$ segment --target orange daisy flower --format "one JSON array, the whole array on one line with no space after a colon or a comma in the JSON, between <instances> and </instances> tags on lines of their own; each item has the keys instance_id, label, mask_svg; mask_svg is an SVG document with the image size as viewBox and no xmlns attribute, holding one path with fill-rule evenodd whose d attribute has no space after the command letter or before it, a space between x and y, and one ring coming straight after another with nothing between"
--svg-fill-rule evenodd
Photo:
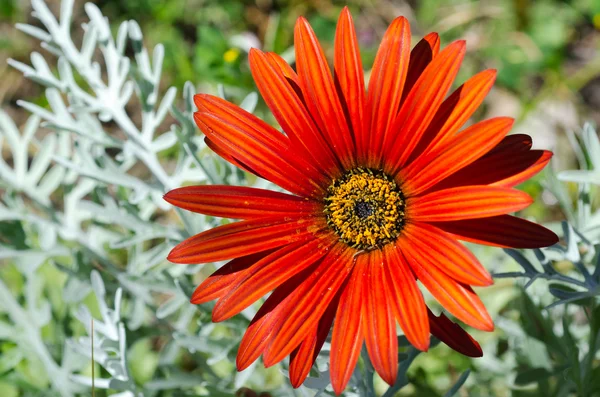
<instances>
[{"instance_id":1,"label":"orange daisy flower","mask_svg":"<svg viewBox=\"0 0 600 397\"><path fill-rule=\"evenodd\" d=\"M333 76L314 32L303 17L298 20L294 33L297 73L277 54L251 50L249 57L252 74L263 97L285 134L249 113L217 97L201 94L194 98L199 111L193 115L210 148L237 167L276 184L289 193L234 186L198 186L179 188L166 194L165 200L184 209L213 216L242 219L195 235L174 248L167 259L176 263L202 263L231 260L197 287L190 302L197 304L218 299L213 311L213 322L227 320L272 291L248 327L238 351L237 368L242 371L261 355L267 367L290 355L290 379L296 388L305 380L333 324L330 359L331 380L336 394L342 392L351 376L364 341L375 371L389 384L395 383L398 367L397 322L416 349L428 350L431 334L466 356L482 356L479 344L444 315L435 316L427 307L417 284L417 279L445 309L467 325L488 332L494 328L492 320L471 286L492 285L491 275L459 240L501 247L528 248L548 246L557 242L557 235L538 225L506 214L528 207L533 199L513 187L539 172L549 161L551 152L531 149L531 138L526 135L507 135L514 121L501 116L460 129L482 102L495 80L496 70L486 70L472 77L445 99L465 54L465 41L456 41L440 51L438 34L429 34L411 50L409 24L403 16L395 19L386 32L375 59L367 89L351 14L344 8L337 25Z\"/></svg>"}]
</instances>

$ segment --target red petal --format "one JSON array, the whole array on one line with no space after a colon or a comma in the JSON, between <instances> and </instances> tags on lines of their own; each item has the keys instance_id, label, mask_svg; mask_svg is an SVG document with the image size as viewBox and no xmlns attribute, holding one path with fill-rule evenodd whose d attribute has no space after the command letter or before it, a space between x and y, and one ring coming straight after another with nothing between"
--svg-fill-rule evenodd
<instances>
[{"instance_id":1,"label":"red petal","mask_svg":"<svg viewBox=\"0 0 600 397\"><path fill-rule=\"evenodd\" d=\"M496 216L520 210L530 205L534 201L528 194L514 189L484 186L462 186L433 192L419 197L412 198L407 200L407 218L416 222L437 222Z\"/></svg>"},{"instance_id":2,"label":"red petal","mask_svg":"<svg viewBox=\"0 0 600 397\"><path fill-rule=\"evenodd\" d=\"M438 34L434 32L428 34L420 41L415 45L410 54L410 60L404 88L403 91L401 104L403 103L410 92L412 88L428 65L439 52L440 46L440 39Z\"/></svg>"},{"instance_id":3,"label":"red petal","mask_svg":"<svg viewBox=\"0 0 600 397\"><path fill-rule=\"evenodd\" d=\"M383 143L388 130L391 126L400 103L409 62L410 50L410 29L408 21L403 17L397 17L389 26L379 47L372 69L367 92L367 109L370 119L370 127L368 132L370 139L367 155L368 159L367 166L376 168L379 166Z\"/></svg>"},{"instance_id":4,"label":"red petal","mask_svg":"<svg viewBox=\"0 0 600 397\"><path fill-rule=\"evenodd\" d=\"M403 237L407 239L407 243L411 245L414 251L415 259L424 266L435 266L457 281L466 284L478 286L487 286L493 284L492 278L488 271L484 268L478 260L465 246L448 236L448 234L437 228L424 223L406 225L403 231Z\"/></svg>"},{"instance_id":5,"label":"red petal","mask_svg":"<svg viewBox=\"0 0 600 397\"><path fill-rule=\"evenodd\" d=\"M448 46L437 56L432 61L415 84L395 119L384 141L384 145L386 156L386 166L391 174L395 174L407 161L410 155L420 140L427 127L434 117L455 78L465 53L465 41L457 41Z\"/></svg>"},{"instance_id":6,"label":"red petal","mask_svg":"<svg viewBox=\"0 0 600 397\"><path fill-rule=\"evenodd\" d=\"M280 326L277 326L277 333L265 352L263 358L266 367L276 364L293 351L319 321L330 303L347 277L352 267L351 255L353 251L348 247L342 246L332 248L329 254L303 284L293 292L290 302L282 313Z\"/></svg>"},{"instance_id":7,"label":"red petal","mask_svg":"<svg viewBox=\"0 0 600 397\"><path fill-rule=\"evenodd\" d=\"M419 254L415 251L413 246L408 243L403 243L401 249L417 277L439 303L447 310L455 316L467 324L475 328L486 331L491 331L494 327L493 323L484 305L470 287L457 282L437 268L427 263L421 263ZM398 240L406 242L408 240Z\"/></svg>"},{"instance_id":8,"label":"red petal","mask_svg":"<svg viewBox=\"0 0 600 397\"><path fill-rule=\"evenodd\" d=\"M243 219L252 219L279 216L297 216L320 212L322 205L314 201L310 201L299 197L263 189L236 186L220 185L203 185L179 188L172 190L165 195L163 199L176 206L194 212L221 217Z\"/></svg>"},{"instance_id":9,"label":"red petal","mask_svg":"<svg viewBox=\"0 0 600 397\"><path fill-rule=\"evenodd\" d=\"M337 395L342 393L351 377L359 357L364 337L361 315L363 280L368 264L365 255L359 255L348 281L342 293L333 328L330 357L330 375L333 388Z\"/></svg>"},{"instance_id":10,"label":"red petal","mask_svg":"<svg viewBox=\"0 0 600 397\"><path fill-rule=\"evenodd\" d=\"M367 117L364 113L366 100L365 96L364 75L357 38L353 22L348 8L344 7L340 15L337 25L334 48L334 77L336 84L339 88L339 96L346 114L347 123L352 129L355 141L357 158L364 162L368 151L369 137L368 130L365 125Z\"/></svg>"},{"instance_id":11,"label":"red petal","mask_svg":"<svg viewBox=\"0 0 600 397\"><path fill-rule=\"evenodd\" d=\"M344 115L326 58L315 34L305 18L301 17L297 21L294 32L294 39L296 54L296 65L306 105L317 124L345 169L350 169L354 167L354 143Z\"/></svg>"},{"instance_id":12,"label":"red petal","mask_svg":"<svg viewBox=\"0 0 600 397\"><path fill-rule=\"evenodd\" d=\"M280 218L261 219L237 222L211 229L189 238L175 247L170 253L167 259L174 263L204 263L230 259L263 251L299 241L305 241L313 238L313 233L317 233L320 229L326 227L321 220L317 218L288 220Z\"/></svg>"},{"instance_id":13,"label":"red petal","mask_svg":"<svg viewBox=\"0 0 600 397\"><path fill-rule=\"evenodd\" d=\"M442 313L437 317L428 309L429 320L431 325L431 333L437 338L456 351L469 357L482 357L483 353L479 343L458 325L450 320Z\"/></svg>"},{"instance_id":14,"label":"red petal","mask_svg":"<svg viewBox=\"0 0 600 397\"><path fill-rule=\"evenodd\" d=\"M436 223L435 226L453 235L458 239L475 243L506 248L537 248L550 246L557 243L559 239L556 234L540 225L515 217L506 215L477 219Z\"/></svg>"},{"instance_id":15,"label":"red petal","mask_svg":"<svg viewBox=\"0 0 600 397\"><path fill-rule=\"evenodd\" d=\"M290 298L292 292L311 274L315 266L309 268L287 281L273 292L261 307L249 325L241 341L236 360L236 366L239 372L244 370L262 354L270 342L276 331L275 325L280 321L280 317L282 312Z\"/></svg>"},{"instance_id":16,"label":"red petal","mask_svg":"<svg viewBox=\"0 0 600 397\"><path fill-rule=\"evenodd\" d=\"M266 55L270 60L271 65L277 65L281 73L285 78L289 80L288 82L292 83L292 86L297 93L301 95L300 85L300 81L297 74L293 69L281 56L277 54L269 51Z\"/></svg>"},{"instance_id":17,"label":"red petal","mask_svg":"<svg viewBox=\"0 0 600 397\"><path fill-rule=\"evenodd\" d=\"M255 302L267 293L316 262L325 255L331 244L324 244L322 240L314 240L307 243L293 244L276 251L257 262L244 274L237 285L231 287L226 295L219 300L213 309L213 322L223 321L237 314Z\"/></svg>"},{"instance_id":18,"label":"red petal","mask_svg":"<svg viewBox=\"0 0 600 397\"><path fill-rule=\"evenodd\" d=\"M497 72L493 68L479 73L469 79L442 103L414 152L411 158L415 158L424 151L428 152L445 143L454 136L457 132L473 114L481 104L494 83Z\"/></svg>"},{"instance_id":19,"label":"red petal","mask_svg":"<svg viewBox=\"0 0 600 397\"><path fill-rule=\"evenodd\" d=\"M238 284L241 279L247 272L250 267L272 251L267 251L234 259L224 265L205 280L196 288L190 300L191 304L200 304L223 296L233 287Z\"/></svg>"},{"instance_id":20,"label":"red petal","mask_svg":"<svg viewBox=\"0 0 600 397\"><path fill-rule=\"evenodd\" d=\"M404 182L402 186L403 192L409 196L418 194L425 191L439 182L478 159L500 142L512 126L514 120L509 118L495 118L475 124L466 129L455 137L449 140L447 144L419 157L402 170L399 177Z\"/></svg>"},{"instance_id":21,"label":"red petal","mask_svg":"<svg viewBox=\"0 0 600 397\"><path fill-rule=\"evenodd\" d=\"M387 279L385 283L396 318L409 342L418 349L424 351L428 350L430 342L430 333L425 303L422 295L417 285L415 277L412 273L402 254L395 248L386 251L386 257Z\"/></svg>"},{"instance_id":22,"label":"red petal","mask_svg":"<svg viewBox=\"0 0 600 397\"><path fill-rule=\"evenodd\" d=\"M363 297L362 312L363 329L368 353L374 368L384 381L390 385L394 384L397 376L398 360L398 352L397 337L394 316L388 302L385 286L384 262L380 250L375 250L367 254L369 263L363 278L363 286L362 293Z\"/></svg>"},{"instance_id":23,"label":"red petal","mask_svg":"<svg viewBox=\"0 0 600 397\"><path fill-rule=\"evenodd\" d=\"M513 152L518 151L529 151L532 146L532 139L529 135L523 134L513 134L507 136L497 145L489 151L486 155L487 156L494 154L498 152L509 151Z\"/></svg>"},{"instance_id":24,"label":"red petal","mask_svg":"<svg viewBox=\"0 0 600 397\"><path fill-rule=\"evenodd\" d=\"M290 357L289 373L292 386L296 388L301 385L309 374L310 370L316 359L329 333L339 302L339 292L338 295L330 304L314 331L312 331L292 353Z\"/></svg>"},{"instance_id":25,"label":"red petal","mask_svg":"<svg viewBox=\"0 0 600 397\"><path fill-rule=\"evenodd\" d=\"M540 150L535 150L531 151L504 151L485 156L447 178L435 186L435 190L465 185L487 185L503 187L513 187L527 180L542 170L548 163L552 156L552 152Z\"/></svg>"},{"instance_id":26,"label":"red petal","mask_svg":"<svg viewBox=\"0 0 600 397\"><path fill-rule=\"evenodd\" d=\"M194 116L196 123L211 140L224 149L233 157L247 168L256 171L260 175L287 190L303 196L320 196L323 192L322 188L326 183L320 173L310 166L305 165L299 160L298 155L289 148L278 143L256 135L247 128L231 119L224 119L213 113L196 112Z\"/></svg>"},{"instance_id":27,"label":"red petal","mask_svg":"<svg viewBox=\"0 0 600 397\"><path fill-rule=\"evenodd\" d=\"M229 149L227 146L221 145L211 140L207 137L205 137L204 140L207 146L214 152L219 156L233 165L245 171L256 175L262 178L258 173L246 165L242 163L234 157L229 153Z\"/></svg>"},{"instance_id":28,"label":"red petal","mask_svg":"<svg viewBox=\"0 0 600 397\"><path fill-rule=\"evenodd\" d=\"M331 149L313 121L302 100L281 72L279 65L274 66L267 55L254 48L250 50L249 57L251 71L258 88L270 109L282 128L287 133L295 148L301 148L303 155L307 155L327 175L334 177L338 175L340 171L336 158Z\"/></svg>"}]
</instances>

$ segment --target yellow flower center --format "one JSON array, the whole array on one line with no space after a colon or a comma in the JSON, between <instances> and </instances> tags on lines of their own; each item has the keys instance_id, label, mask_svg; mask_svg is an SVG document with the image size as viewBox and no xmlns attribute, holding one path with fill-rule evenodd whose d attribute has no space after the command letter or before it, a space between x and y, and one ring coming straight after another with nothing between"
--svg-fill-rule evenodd
<instances>
[{"instance_id":1,"label":"yellow flower center","mask_svg":"<svg viewBox=\"0 0 600 397\"><path fill-rule=\"evenodd\" d=\"M355 168L336 180L329 186L324 209L328 225L333 229L343 242L355 248L369 250L380 248L396 240L403 227L405 202L402 193L395 182L381 171L361 168Z\"/></svg>"}]
</instances>

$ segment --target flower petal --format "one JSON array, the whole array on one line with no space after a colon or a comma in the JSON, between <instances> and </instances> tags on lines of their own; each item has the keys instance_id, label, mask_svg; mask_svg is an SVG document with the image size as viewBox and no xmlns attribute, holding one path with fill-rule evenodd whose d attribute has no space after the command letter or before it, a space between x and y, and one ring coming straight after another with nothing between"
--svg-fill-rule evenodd
<instances>
[{"instance_id":1,"label":"flower petal","mask_svg":"<svg viewBox=\"0 0 600 397\"><path fill-rule=\"evenodd\" d=\"M407 204L408 218L415 222L437 222L489 217L508 213L520 210L530 205L533 201L529 195L516 189L485 186L462 186L433 192L419 197L408 199Z\"/></svg>"},{"instance_id":2,"label":"flower petal","mask_svg":"<svg viewBox=\"0 0 600 397\"><path fill-rule=\"evenodd\" d=\"M453 239L445 232L433 226L423 223L406 225L403 231L403 236L412 247L417 260L424 266L435 266L457 281L465 284L479 286L487 286L493 284L492 278L488 271L483 267L479 261L465 246Z\"/></svg>"},{"instance_id":3,"label":"flower petal","mask_svg":"<svg viewBox=\"0 0 600 397\"><path fill-rule=\"evenodd\" d=\"M509 151L515 152L516 151L529 151L532 146L532 139L529 135L523 134L513 134L507 136L499 143L485 155L488 156L494 154L498 152Z\"/></svg>"},{"instance_id":4,"label":"flower petal","mask_svg":"<svg viewBox=\"0 0 600 397\"><path fill-rule=\"evenodd\" d=\"M354 143L346 121L328 64L322 49L314 32L305 18L301 17L297 21L294 32L294 41L296 53L296 65L306 105L325 138L345 169L350 169L355 166L354 149Z\"/></svg>"},{"instance_id":5,"label":"flower petal","mask_svg":"<svg viewBox=\"0 0 600 397\"><path fill-rule=\"evenodd\" d=\"M263 177L291 192L305 196L319 196L323 191L322 187L325 183L323 177L313 168L297 161L297 154L288 147L284 146L277 142L260 137L244 126L229 119L220 118L216 113L196 112L194 118L197 124L208 137L219 146L225 149L234 158L248 168L256 171Z\"/></svg>"},{"instance_id":6,"label":"flower petal","mask_svg":"<svg viewBox=\"0 0 600 397\"><path fill-rule=\"evenodd\" d=\"M417 277L438 302L447 310L459 319L469 325L480 330L489 331L493 330L494 326L492 321L485 307L479 298L470 287L459 283L434 266L427 263L420 262L420 257L411 244L407 243L403 243L401 249Z\"/></svg>"},{"instance_id":7,"label":"flower petal","mask_svg":"<svg viewBox=\"0 0 600 397\"><path fill-rule=\"evenodd\" d=\"M365 161L368 150L369 137L368 130L365 125L367 118L365 114L365 106L366 98L364 80L364 75L354 23L347 7L343 8L337 24L334 48L334 77L343 109L345 110L346 121L352 130L356 147L356 156L359 161Z\"/></svg>"},{"instance_id":8,"label":"flower petal","mask_svg":"<svg viewBox=\"0 0 600 397\"><path fill-rule=\"evenodd\" d=\"M339 291L337 297L332 301L319 322L315 330L311 332L291 354L290 359L289 372L291 384L295 388L299 387L304 381L308 375L329 333L339 302Z\"/></svg>"},{"instance_id":9,"label":"flower petal","mask_svg":"<svg viewBox=\"0 0 600 397\"><path fill-rule=\"evenodd\" d=\"M493 68L479 73L469 79L449 96L441 105L430 124L427 128L411 157L415 158L423 152L428 152L443 144L453 137L473 114L481 104L494 83L496 78L497 72Z\"/></svg>"},{"instance_id":10,"label":"flower petal","mask_svg":"<svg viewBox=\"0 0 600 397\"><path fill-rule=\"evenodd\" d=\"M466 220L434 223L435 226L451 234L458 239L475 243L506 248L537 248L550 246L557 243L559 240L556 234L542 226L529 221L508 215L503 215L494 217Z\"/></svg>"},{"instance_id":11,"label":"flower petal","mask_svg":"<svg viewBox=\"0 0 600 397\"><path fill-rule=\"evenodd\" d=\"M388 130L391 126L396 114L401 99L410 57L410 29L408 21L403 17L397 17L392 22L385 33L373 64L367 92L367 112L370 118L368 157L367 166L375 168L379 166L384 141Z\"/></svg>"},{"instance_id":12,"label":"flower petal","mask_svg":"<svg viewBox=\"0 0 600 397\"><path fill-rule=\"evenodd\" d=\"M531 151L497 151L491 155L487 155L481 158L447 178L435 186L436 190L449 188L464 185L487 185L503 187L513 187L527 180L542 170L548 163L552 156L552 152L543 150L533 150Z\"/></svg>"},{"instance_id":13,"label":"flower petal","mask_svg":"<svg viewBox=\"0 0 600 397\"><path fill-rule=\"evenodd\" d=\"M230 288L227 294L218 301L213 310L213 322L223 321L237 314L255 302L263 296L295 275L315 263L325 255L331 244L324 244L320 238L312 241L289 245L276 251L257 262L242 276L238 283Z\"/></svg>"},{"instance_id":14,"label":"flower petal","mask_svg":"<svg viewBox=\"0 0 600 397\"><path fill-rule=\"evenodd\" d=\"M279 65L273 65L268 56L254 48L250 50L249 57L251 71L258 88L273 114L296 148L302 148L303 155L309 158L327 175L334 177L338 175L340 171L339 164L331 149L312 119L302 100L283 75Z\"/></svg>"},{"instance_id":15,"label":"flower petal","mask_svg":"<svg viewBox=\"0 0 600 397\"><path fill-rule=\"evenodd\" d=\"M364 339L363 325L361 317L362 310L356 310L362 306L362 294L364 276L368 263L364 255L358 255L352 273L343 289L333 328L330 355L330 376L334 391L338 396L344 390L352 375L360 354Z\"/></svg>"},{"instance_id":16,"label":"flower petal","mask_svg":"<svg viewBox=\"0 0 600 397\"><path fill-rule=\"evenodd\" d=\"M252 219L279 216L297 216L319 212L321 205L315 201L311 201L295 196L268 190L247 187L223 185L201 185L180 188L172 190L163 197L166 201L180 208L195 212L219 217L243 219Z\"/></svg>"},{"instance_id":17,"label":"flower petal","mask_svg":"<svg viewBox=\"0 0 600 397\"><path fill-rule=\"evenodd\" d=\"M233 287L238 284L242 277L247 273L248 269L258 261L273 251L267 251L237 258L230 261L224 265L211 275L198 286L194 292L190 300L191 304L201 304L223 296Z\"/></svg>"},{"instance_id":18,"label":"flower petal","mask_svg":"<svg viewBox=\"0 0 600 397\"><path fill-rule=\"evenodd\" d=\"M279 323L281 319L281 314L289 301L293 291L303 282L305 281L315 268L314 265L293 277L277 288L273 292L261 307L251 322L242 338L236 359L236 366L238 371L242 371L252 364L264 351L267 347L276 331L275 325Z\"/></svg>"},{"instance_id":19,"label":"flower petal","mask_svg":"<svg viewBox=\"0 0 600 397\"><path fill-rule=\"evenodd\" d=\"M402 188L405 195L409 196L416 195L425 191L439 182L478 159L500 142L512 126L514 120L509 118L494 118L473 125L449 140L447 144L419 157L400 172L399 179L403 181Z\"/></svg>"},{"instance_id":20,"label":"flower petal","mask_svg":"<svg viewBox=\"0 0 600 397\"><path fill-rule=\"evenodd\" d=\"M277 328L277 332L264 354L263 359L266 367L276 364L293 351L318 322L346 279L352 267L352 250L345 246L334 246L315 270L292 294L291 300L282 313L281 321Z\"/></svg>"},{"instance_id":21,"label":"flower petal","mask_svg":"<svg viewBox=\"0 0 600 397\"><path fill-rule=\"evenodd\" d=\"M229 153L229 148L216 142L211 140L207 137L205 137L204 140L207 146L208 147L219 156L233 165L247 172L251 173L260 177L266 179L257 172L241 162Z\"/></svg>"},{"instance_id":22,"label":"flower petal","mask_svg":"<svg viewBox=\"0 0 600 397\"><path fill-rule=\"evenodd\" d=\"M362 313L363 329L368 353L374 368L384 381L390 385L394 384L397 376L398 360L398 350L396 329L393 312L389 306L385 286L385 278L384 263L381 251L375 250L367 254L369 263L363 276L362 301Z\"/></svg>"},{"instance_id":23,"label":"flower petal","mask_svg":"<svg viewBox=\"0 0 600 397\"><path fill-rule=\"evenodd\" d=\"M417 43L410 53L410 59L405 83L402 95L401 105L405 101L412 88L428 65L439 52L440 46L440 39L438 33L432 32L423 37L423 39Z\"/></svg>"},{"instance_id":24,"label":"flower petal","mask_svg":"<svg viewBox=\"0 0 600 397\"><path fill-rule=\"evenodd\" d=\"M385 283L390 298L390 302L396 318L409 342L418 349L424 351L428 350L430 342L430 333L426 307L422 294L417 285L415 277L402 254L395 248L386 251L386 273L387 279Z\"/></svg>"},{"instance_id":25,"label":"flower petal","mask_svg":"<svg viewBox=\"0 0 600 397\"><path fill-rule=\"evenodd\" d=\"M437 317L428 309L429 320L431 325L431 333L437 338L454 350L469 357L482 357L483 353L479 343L458 325L450 320L442 313Z\"/></svg>"},{"instance_id":26,"label":"flower petal","mask_svg":"<svg viewBox=\"0 0 600 397\"><path fill-rule=\"evenodd\" d=\"M303 218L291 220L280 218L261 219L236 222L208 230L187 239L175 247L170 253L167 259L174 263L204 263L230 259L263 251L299 241L305 241L313 238L313 233L317 233L320 229L326 227L322 220L315 218Z\"/></svg>"},{"instance_id":27,"label":"flower petal","mask_svg":"<svg viewBox=\"0 0 600 397\"><path fill-rule=\"evenodd\" d=\"M384 143L387 170L392 174L396 174L405 164L428 126L434 117L455 78L465 53L465 41L456 41L445 48L427 67L410 92L387 134Z\"/></svg>"}]
</instances>

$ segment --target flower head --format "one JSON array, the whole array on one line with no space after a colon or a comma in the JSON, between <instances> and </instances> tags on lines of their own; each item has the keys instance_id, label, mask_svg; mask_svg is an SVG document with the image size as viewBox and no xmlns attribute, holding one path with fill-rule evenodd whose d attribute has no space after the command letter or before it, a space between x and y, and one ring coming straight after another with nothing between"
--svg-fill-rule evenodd
<instances>
[{"instance_id":1,"label":"flower head","mask_svg":"<svg viewBox=\"0 0 600 397\"><path fill-rule=\"evenodd\" d=\"M405 17L396 18L385 33L366 88L352 17L346 8L340 15L335 40L334 70L332 74L316 36L305 19L300 17L295 28L296 72L280 56L253 49L250 54L250 68L260 92L285 134L227 101L208 95L197 95L195 119L209 147L230 163L277 185L290 193L235 186L198 186L175 189L164 196L171 204L194 212L240 220L193 236L172 249L168 259L177 263L201 263L231 260L200 285L190 301L197 304L218 298L212 320L222 322L272 292L253 319L242 340L236 363L241 371L262 355L267 367L290 355L290 378L296 388L304 381L333 324L330 370L334 390L339 394L349 381L364 341L375 369L389 385L395 382L398 364L396 321L414 347L427 351L432 334L462 354L475 357L482 354L479 344L443 314L436 316L427 307L417 284L417 279L448 312L467 325L488 332L494 328L491 317L471 287L491 285L491 275L459 240L501 247L529 248L555 244L557 235L538 225L506 214L528 207L532 198L513 187L540 171L552 157L550 151L532 150L530 136L507 135L514 120L500 116L460 129L482 102L493 83L497 72L488 69L474 76L446 98L465 53L465 43L458 40L440 51L439 35L431 33L410 50L410 27Z\"/></svg>"}]
</instances>

